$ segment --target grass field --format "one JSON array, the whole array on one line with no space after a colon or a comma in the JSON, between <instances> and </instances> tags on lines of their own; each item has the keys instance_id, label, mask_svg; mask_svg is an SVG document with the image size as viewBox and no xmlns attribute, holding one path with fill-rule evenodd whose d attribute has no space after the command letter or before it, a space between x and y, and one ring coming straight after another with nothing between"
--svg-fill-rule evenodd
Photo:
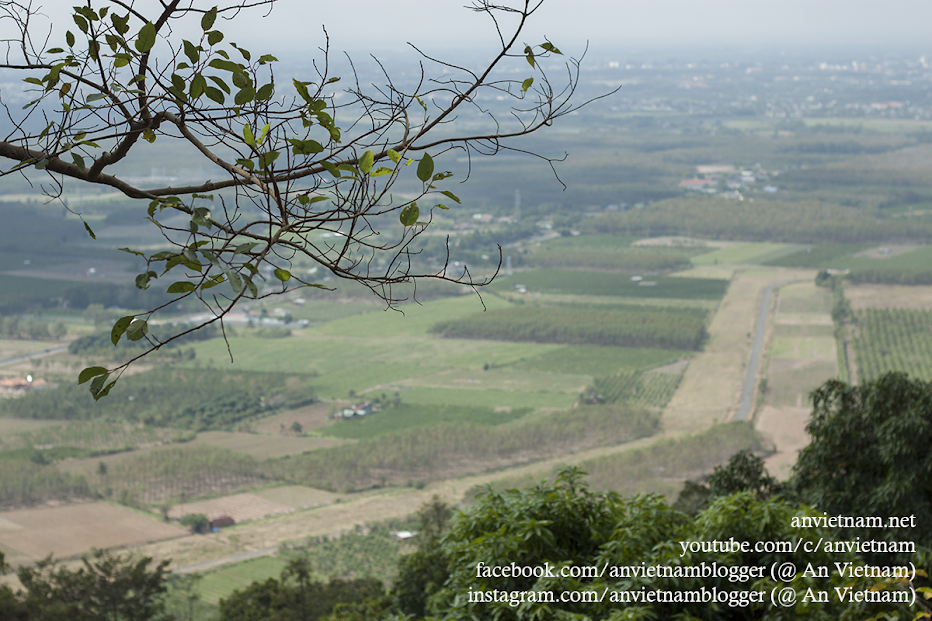
<instances>
[{"instance_id":1,"label":"grass field","mask_svg":"<svg viewBox=\"0 0 932 621\"><path fill-rule=\"evenodd\" d=\"M576 393L539 392L535 393L499 390L442 388L412 388L401 392L402 399L407 403L425 405L447 405L498 408L566 409L570 407L577 397Z\"/></svg>"},{"instance_id":2,"label":"grass field","mask_svg":"<svg viewBox=\"0 0 932 621\"><path fill-rule=\"evenodd\" d=\"M801 246L794 244L785 244L759 242L741 243L696 256L691 259L692 265L701 266L723 264L760 264L779 257L793 253L799 250Z\"/></svg>"},{"instance_id":3,"label":"grass field","mask_svg":"<svg viewBox=\"0 0 932 621\"><path fill-rule=\"evenodd\" d=\"M445 423L458 422L479 425L498 425L518 419L528 413L529 409L514 409L508 412L495 411L489 408L459 406L453 405L419 405L404 403L398 406L384 407L382 411L359 418L340 420L320 431L321 435L350 439L373 438L388 433Z\"/></svg>"},{"instance_id":4,"label":"grass field","mask_svg":"<svg viewBox=\"0 0 932 621\"><path fill-rule=\"evenodd\" d=\"M584 346L567 346L549 351L532 358L523 358L507 365L509 369L585 375L593 377L604 374L611 374L622 371L632 371L643 370L667 364L688 355L686 351L638 348Z\"/></svg>"},{"instance_id":5,"label":"grass field","mask_svg":"<svg viewBox=\"0 0 932 621\"><path fill-rule=\"evenodd\" d=\"M622 274L558 270L554 269L535 269L517 273L510 277L496 279L490 287L496 291L509 291L517 284L523 284L529 293L550 293L576 295L601 295L637 298L690 299L719 300L723 295L728 286L728 281L724 280L652 276L639 282L632 281L630 276ZM656 283L651 285L642 284L649 282Z\"/></svg>"},{"instance_id":6,"label":"grass field","mask_svg":"<svg viewBox=\"0 0 932 621\"><path fill-rule=\"evenodd\" d=\"M932 380L932 310L888 309L867 309L856 312L857 334L853 341L858 367L859 380L869 381L891 371L905 371L913 377L927 381Z\"/></svg>"}]
</instances>

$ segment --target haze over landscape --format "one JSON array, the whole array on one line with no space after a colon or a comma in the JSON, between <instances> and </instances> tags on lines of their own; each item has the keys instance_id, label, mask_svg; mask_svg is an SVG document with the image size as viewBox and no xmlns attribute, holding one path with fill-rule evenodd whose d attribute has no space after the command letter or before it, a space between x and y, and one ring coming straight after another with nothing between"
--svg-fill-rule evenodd
<instances>
[{"instance_id":1,"label":"haze over landscape","mask_svg":"<svg viewBox=\"0 0 932 621\"><path fill-rule=\"evenodd\" d=\"M150 38L142 21L121 32L122 3L92 17L65 2L47 2L31 28L47 58L87 44L81 22L107 31L101 57L116 65L101 86L49 64L27 74L11 55L0 71L0 99L10 112L0 128L0 571L0 618L53 619L56 601L76 619L100 618L97 588L122 602L118 619L354 619L555 618L553 610L600 620L630 606L629 614L768 619L788 611L802 619L920 613L927 605L896 598L930 586L922 574L903 577L892 568L928 565L932 520L927 444L932 438L932 87L929 3L668 1L544 3L502 62L441 125L430 125L501 49L487 16L446 1L364 2L347 5L279 4L212 21L208 5ZM680 575L631 577L618 568L712 566L748 569L792 563L799 571L754 582ZM479 563L614 567L615 575L542 581L481 575ZM686 554L681 541L873 541L876 546ZM884 529L790 527L794 516L880 515ZM722 605L629 599L640 588L697 593L715 585ZM549 602L527 595L543 590L612 593L611 601ZM68 593L68 579L92 568L111 577ZM132 83L157 93L130 123L120 117L141 100ZM793 605L779 607L769 597L793 589ZM835 563L890 569L846 574ZM152 578L119 588L115 575ZM5 17L0 32L16 39L15 20ZM332 46L325 68L321 24Z\"/></svg>"}]
</instances>

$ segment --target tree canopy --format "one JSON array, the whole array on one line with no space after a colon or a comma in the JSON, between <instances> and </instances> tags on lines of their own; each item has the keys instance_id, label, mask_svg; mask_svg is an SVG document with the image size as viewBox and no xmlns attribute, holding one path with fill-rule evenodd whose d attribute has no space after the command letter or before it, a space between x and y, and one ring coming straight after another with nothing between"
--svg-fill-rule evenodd
<instances>
[{"instance_id":1,"label":"tree canopy","mask_svg":"<svg viewBox=\"0 0 932 621\"><path fill-rule=\"evenodd\" d=\"M75 181L113 188L130 198L146 201L148 218L164 237L166 248L153 252L124 248L147 264L136 278L137 288L163 287L172 298L146 311L121 317L112 327L111 339L148 342L147 349L115 368L91 367L79 375L97 398L105 395L128 364L171 340L148 329L154 313L184 298L196 298L210 315L201 325L222 322L238 301L279 294L300 286L322 287L294 269L297 261L307 261L342 279L362 283L392 307L407 298L395 286L428 277L473 286L488 282L446 262L437 270L422 270L413 260L434 212L461 202L444 184L453 174L442 169L442 157L453 152L467 158L518 149L509 140L538 131L579 107L573 101L580 61L568 58L562 83L552 82L541 61L563 54L544 34L530 34L529 22L544 0L517 0L504 4L475 0L468 8L488 16L499 41L483 66L471 68L423 54L414 86L401 86L384 70L382 85L363 86L357 75L333 76L327 34L322 31L312 73L283 80L276 72L276 56L252 52L225 38L221 19L248 18L252 11L272 8L276 0L238 0L209 8L178 0L143 4L109 0L75 7L65 29L62 19L46 25L37 7L28 1L0 1L0 19L11 34L1 68L21 74L32 99L20 113L0 99L12 121L0 140L1 176L17 174L41 181L49 196L61 197L65 184ZM181 187L157 187L132 181L116 166L145 144L164 140L197 154L210 170L204 181ZM461 126L456 117L467 108L479 113L483 123ZM511 103L500 119L482 100L503 99ZM401 179L415 183L413 195L392 193Z\"/></svg>"}]
</instances>

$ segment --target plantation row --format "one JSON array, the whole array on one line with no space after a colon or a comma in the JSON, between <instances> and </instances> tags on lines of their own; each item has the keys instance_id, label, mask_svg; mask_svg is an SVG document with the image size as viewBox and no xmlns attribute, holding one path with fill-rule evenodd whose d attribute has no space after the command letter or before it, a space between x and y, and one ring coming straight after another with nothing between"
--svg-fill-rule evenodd
<instances>
[{"instance_id":1,"label":"plantation row","mask_svg":"<svg viewBox=\"0 0 932 621\"><path fill-rule=\"evenodd\" d=\"M891 371L903 371L918 379L932 380L932 311L901 309L866 309L858 312L856 319L859 333L853 342L858 368L859 376L865 380L871 380Z\"/></svg>"},{"instance_id":2,"label":"plantation row","mask_svg":"<svg viewBox=\"0 0 932 621\"><path fill-rule=\"evenodd\" d=\"M275 408L292 408L313 402L314 392L310 385L311 376L280 373L251 372L226 372L211 370L163 367L152 371L121 378L118 395L95 402L85 386L68 383L57 389L32 393L19 399L0 401L0 414L19 418L73 420L88 420L100 418L144 423L149 425L197 430L228 429L245 420L268 413Z\"/></svg>"},{"instance_id":3,"label":"plantation row","mask_svg":"<svg viewBox=\"0 0 932 621\"><path fill-rule=\"evenodd\" d=\"M672 396L681 379L681 375L644 372L624 372L609 377L597 378L589 389L584 393L584 399L590 402L616 403L621 402L660 408L664 407Z\"/></svg>"},{"instance_id":4,"label":"plantation row","mask_svg":"<svg viewBox=\"0 0 932 621\"><path fill-rule=\"evenodd\" d=\"M159 428L106 420L93 420L91 421L73 421L20 434L0 437L0 450L10 450L42 445L64 446L98 452L111 452L130 449L143 444L158 444L192 438L194 432L182 432L166 428Z\"/></svg>"},{"instance_id":5,"label":"plantation row","mask_svg":"<svg viewBox=\"0 0 932 621\"><path fill-rule=\"evenodd\" d=\"M600 446L612 445L651 435L658 429L659 421L656 415L645 410L620 405L584 407L548 414L493 427L450 423L392 433L346 445L319 450L268 462L265 476L335 491L355 491L383 485L402 485L450 478Z\"/></svg>"},{"instance_id":6,"label":"plantation row","mask_svg":"<svg viewBox=\"0 0 932 621\"><path fill-rule=\"evenodd\" d=\"M91 492L86 478L82 476L75 476L62 472L51 466L41 465L28 460L0 460L0 509L8 509L36 504L51 500L63 500L74 498L87 497Z\"/></svg>"},{"instance_id":7,"label":"plantation row","mask_svg":"<svg viewBox=\"0 0 932 621\"><path fill-rule=\"evenodd\" d=\"M893 268L853 269L846 277L847 280L855 284L871 283L882 284L921 285L932 285L932 269L920 267L905 268L897 267Z\"/></svg>"},{"instance_id":8,"label":"plantation row","mask_svg":"<svg viewBox=\"0 0 932 621\"><path fill-rule=\"evenodd\" d=\"M104 496L114 495L126 504L136 504L130 500L148 503L156 503L171 499L192 498L214 494L223 494L245 486L257 484L261 480L258 465L253 456L223 448L200 445L196 450L174 447L154 450L146 454L131 457L119 462L103 474L98 475L100 490Z\"/></svg>"},{"instance_id":9,"label":"plantation row","mask_svg":"<svg viewBox=\"0 0 932 621\"><path fill-rule=\"evenodd\" d=\"M880 219L860 209L817 201L787 202L759 199L754 202L729 200L724 198L692 196L661 201L642 209L630 210L622 214L609 214L586 219L578 227L584 232L595 234L618 234L647 237L654 236L679 235L717 239L737 239L754 241L809 243L854 243L917 240L926 240L932 237L932 222L901 219Z\"/></svg>"},{"instance_id":10,"label":"plantation row","mask_svg":"<svg viewBox=\"0 0 932 621\"><path fill-rule=\"evenodd\" d=\"M690 313L681 313L670 310L608 310L580 307L525 307L486 311L463 319L438 323L431 327L430 332L449 338L483 339L578 345L590 345L698 350L706 337L704 320Z\"/></svg>"}]
</instances>

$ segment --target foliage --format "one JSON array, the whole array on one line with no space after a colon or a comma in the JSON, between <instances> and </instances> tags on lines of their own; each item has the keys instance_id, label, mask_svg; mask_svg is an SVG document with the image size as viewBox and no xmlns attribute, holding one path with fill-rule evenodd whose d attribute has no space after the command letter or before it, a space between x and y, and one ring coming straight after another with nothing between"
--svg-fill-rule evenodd
<instances>
[{"instance_id":1,"label":"foliage","mask_svg":"<svg viewBox=\"0 0 932 621\"><path fill-rule=\"evenodd\" d=\"M81 387L74 385L29 394L20 399L0 401L0 409L4 414L22 418L77 420L103 418L140 422L149 425L197 430L228 428L247 419L268 413L277 408L291 408L313 402L314 394L307 376L283 373L227 372L208 369L188 369L164 367L125 378L126 400L114 400L98 403Z\"/></svg>"},{"instance_id":2,"label":"foliage","mask_svg":"<svg viewBox=\"0 0 932 621\"><path fill-rule=\"evenodd\" d=\"M385 434L377 438L360 440L356 443L324 449L268 462L265 467L266 477L286 480L331 490L352 491L383 485L407 485L419 481L437 480L467 473L554 456L597 446L611 445L651 435L659 424L655 414L628 406L600 406L543 414L506 424L492 427L455 423L448 423Z\"/></svg>"},{"instance_id":3,"label":"foliage","mask_svg":"<svg viewBox=\"0 0 932 621\"><path fill-rule=\"evenodd\" d=\"M932 285L932 270L921 266L917 266L908 268L891 266L881 266L874 268L860 268L851 271L846 277L852 284L864 284L868 283L910 285Z\"/></svg>"},{"instance_id":4,"label":"foliage","mask_svg":"<svg viewBox=\"0 0 932 621\"><path fill-rule=\"evenodd\" d=\"M8 508L32 505L51 500L86 498L92 495L87 481L84 476L68 474L50 466L25 460L4 459L0 461L0 507Z\"/></svg>"},{"instance_id":5,"label":"foliage","mask_svg":"<svg viewBox=\"0 0 932 621\"><path fill-rule=\"evenodd\" d=\"M705 508L716 498L742 492L750 493L762 500L766 500L783 492L785 487L766 471L763 460L747 448L732 456L726 465L716 467L704 484L688 480L673 507L693 515Z\"/></svg>"},{"instance_id":6,"label":"foliage","mask_svg":"<svg viewBox=\"0 0 932 621\"><path fill-rule=\"evenodd\" d=\"M429 599L442 588L449 576L448 559L441 545L441 538L446 534L453 510L435 495L430 502L426 504L418 511L417 550L401 558L398 564L398 576L392 587L393 606L403 614L412 615L417 619L425 616Z\"/></svg>"},{"instance_id":7,"label":"foliage","mask_svg":"<svg viewBox=\"0 0 932 621\"><path fill-rule=\"evenodd\" d=\"M904 531L896 528L874 529L842 528L842 536L889 540L909 539L926 548L932 547L932 460L927 448L932 438L932 383L909 378L905 373L890 373L856 386L850 386L836 380L829 381L813 393L813 413L806 429L812 440L801 452L794 468L792 484L802 500L831 515L882 516L886 525L888 517L915 516L915 527Z\"/></svg>"},{"instance_id":8,"label":"foliage","mask_svg":"<svg viewBox=\"0 0 932 621\"><path fill-rule=\"evenodd\" d=\"M549 343L634 347L648 347L697 350L706 336L704 319L689 313L679 313L674 311L626 310L622 311L577 307L530 307L526 306L488 311L461 319L437 323L430 331L448 338L472 338Z\"/></svg>"},{"instance_id":9,"label":"foliage","mask_svg":"<svg viewBox=\"0 0 932 621\"><path fill-rule=\"evenodd\" d=\"M167 560L153 567L151 557L118 556L106 551L95 551L91 558L83 557L81 566L75 569L54 565L50 556L33 567L21 567L16 574L25 589L17 594L19 604L31 621L59 621L65 619L72 621L143 621L159 618L163 608L161 597L165 590Z\"/></svg>"},{"instance_id":10,"label":"foliage","mask_svg":"<svg viewBox=\"0 0 932 621\"><path fill-rule=\"evenodd\" d=\"M206 533L210 531L210 521L206 515L198 513L196 514L186 514L179 519L180 524L190 529L192 533L201 534Z\"/></svg>"},{"instance_id":11,"label":"foliage","mask_svg":"<svg viewBox=\"0 0 932 621\"><path fill-rule=\"evenodd\" d=\"M334 578L325 583L312 580L310 563L305 557L294 557L283 569L279 578L270 578L264 582L255 582L245 589L238 591L220 601L220 621L312 621L326 617L339 604L360 604L383 595L383 587L380 581L373 578L360 578L349 580Z\"/></svg>"},{"instance_id":12,"label":"foliage","mask_svg":"<svg viewBox=\"0 0 932 621\"><path fill-rule=\"evenodd\" d=\"M189 344L222 336L219 327L211 325L195 332L189 332L194 326L184 323L153 326L148 332L155 338L167 342L166 347L174 347L185 344ZM110 330L103 332L98 332L77 338L69 343L68 352L75 355L104 355L111 354L114 350ZM138 340L134 341L126 339L121 341L116 345L117 351L147 348L147 343Z\"/></svg>"},{"instance_id":13,"label":"foliage","mask_svg":"<svg viewBox=\"0 0 932 621\"><path fill-rule=\"evenodd\" d=\"M37 340L50 340L62 338L67 332L66 327L60 321L53 324L34 318L21 318L13 316L14 317L0 317L0 336L7 338Z\"/></svg>"},{"instance_id":14,"label":"foliage","mask_svg":"<svg viewBox=\"0 0 932 621\"><path fill-rule=\"evenodd\" d=\"M613 493L590 493L577 470L565 470L554 484L545 482L531 488L504 492L488 491L474 506L457 515L443 541L443 551L448 555L450 576L443 589L428 601L429 611L439 619L490 618L505 620L543 618L646 619L863 619L878 612L907 614L907 605L839 602L836 598L817 604L805 601L806 590L843 587L903 590L909 584L877 585L870 579L850 580L837 575L817 579L804 575L806 566L831 566L832 562L864 563L853 553L830 554L816 542L831 541L832 533L819 527L804 531L792 527L792 518L816 513L775 499L762 500L747 492L721 497L694 518L667 507L658 496L638 496L624 500ZM650 567L683 568L701 565L770 567L792 562L797 570L781 582L774 582L767 572L759 579L679 575L664 576L624 573L626 569ZM773 552L682 549L690 542L732 541L809 541L810 549ZM690 602L638 602L623 598L637 592L713 589L727 596L732 603ZM496 577L482 572L482 566L532 567L550 565L554 577ZM789 607L773 606L768 595L772 588L791 588L798 599ZM562 577L561 567L598 567L595 576ZM596 597L587 601L562 602L559 594L572 591L594 593ZM765 592L763 603L738 602L742 591L751 589ZM557 596L552 601L545 597L550 590Z\"/></svg>"},{"instance_id":15,"label":"foliage","mask_svg":"<svg viewBox=\"0 0 932 621\"><path fill-rule=\"evenodd\" d=\"M130 363L167 342L147 332L154 313L183 299L196 300L210 315L200 325L222 322L240 299L265 297L303 286L323 287L296 272L295 263L306 260L345 280L362 283L391 306L402 301L392 287L423 277L473 285L485 284L465 270L448 270L448 257L439 268L420 271L410 261L436 210L462 201L441 183L453 175L433 159L456 149L467 155L492 155L507 147L501 141L531 134L572 112L580 61L568 59L565 85L556 85L548 77L546 60L563 54L552 42L525 44L527 22L542 4L528 0L506 7L482 0L469 8L488 16L498 37L487 65L474 70L422 54L421 71L436 71L440 78L418 80L411 89L394 82L380 63L385 83L364 88L355 70L343 92L334 92L326 31L312 73L285 80L276 75L276 56L255 54L228 40L220 28L225 21L264 6L270 9L275 0L237 1L207 9L173 3L128 9L118 1L75 8L71 18L77 29L62 32L57 19L45 33L41 13L29 3L0 3L1 15L17 32L1 67L22 76L31 100L12 121L19 131L0 140L0 154L9 164L0 175L48 176L48 195L60 199L65 180L109 187L132 199L148 200L147 216L172 248L153 252L123 249L146 263L134 284L146 290L176 268L164 290L174 301L119 318L113 326L113 343L124 337L149 344L139 355L111 369L82 372L95 398L104 397ZM124 175L117 165L157 140L197 155L214 173L208 179L181 187L149 187ZM507 119L499 122L487 108L480 129L455 122L459 113L487 95L508 98ZM404 199L391 189L402 179L410 179L416 190ZM514 78L491 77L513 66L522 67ZM323 231L336 240L320 244ZM41 30L43 45L31 44Z\"/></svg>"},{"instance_id":16,"label":"foliage","mask_svg":"<svg viewBox=\"0 0 932 621\"><path fill-rule=\"evenodd\" d=\"M857 332L853 342L858 368L858 376L866 380L871 380L893 371L905 372L918 379L932 381L932 311L903 309L866 309L858 311L856 316Z\"/></svg>"}]
</instances>

